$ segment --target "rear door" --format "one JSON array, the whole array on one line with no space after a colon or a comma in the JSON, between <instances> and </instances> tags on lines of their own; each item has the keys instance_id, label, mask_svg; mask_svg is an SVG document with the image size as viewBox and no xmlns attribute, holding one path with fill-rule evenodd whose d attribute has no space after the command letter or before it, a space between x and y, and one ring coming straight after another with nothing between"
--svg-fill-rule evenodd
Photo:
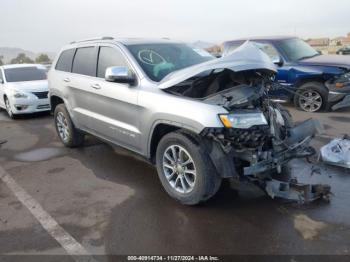
<instances>
[{"instance_id":1,"label":"rear door","mask_svg":"<svg viewBox=\"0 0 350 262\"><path fill-rule=\"evenodd\" d=\"M91 127L92 114L94 113L93 101L92 100L91 93L93 90L92 84L96 76L96 69L98 49L98 45L88 45L86 46L78 47L75 53L72 65L72 73L63 81L67 81L67 85L69 88L67 99L68 99L73 111L74 119L78 124L79 128L89 131Z\"/></svg>"},{"instance_id":2,"label":"rear door","mask_svg":"<svg viewBox=\"0 0 350 262\"><path fill-rule=\"evenodd\" d=\"M122 146L134 151L140 151L139 111L137 103L138 93L138 85L132 86L128 85L130 84L109 82L104 79L107 67L116 66L123 66L128 67L131 71L135 72L120 48L114 45L103 44L99 48L99 52L97 66L97 78L91 79L90 86L90 100L93 113L90 115L92 119L90 127L97 135Z\"/></svg>"}]
</instances>

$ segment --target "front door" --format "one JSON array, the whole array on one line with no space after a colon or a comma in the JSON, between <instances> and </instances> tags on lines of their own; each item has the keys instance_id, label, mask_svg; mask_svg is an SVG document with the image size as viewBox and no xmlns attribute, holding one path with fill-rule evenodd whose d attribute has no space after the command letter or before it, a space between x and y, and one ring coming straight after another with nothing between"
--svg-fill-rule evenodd
<instances>
[{"instance_id":1,"label":"front door","mask_svg":"<svg viewBox=\"0 0 350 262\"><path fill-rule=\"evenodd\" d=\"M100 46L99 51L97 65L97 77L90 82L90 87L91 119L89 128L96 134L101 137L110 141L137 152L141 150L140 145L139 116L139 108L137 104L138 92L138 87L129 85L129 84L109 82L104 79L107 67L116 66L122 66L127 67L132 70L121 50L116 46L105 46Z\"/></svg>"}]
</instances>

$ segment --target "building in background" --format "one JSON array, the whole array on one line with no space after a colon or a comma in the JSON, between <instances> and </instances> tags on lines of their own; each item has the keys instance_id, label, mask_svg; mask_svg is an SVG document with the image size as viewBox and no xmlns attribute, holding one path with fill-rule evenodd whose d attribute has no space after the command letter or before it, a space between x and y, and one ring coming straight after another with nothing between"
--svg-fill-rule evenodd
<instances>
[{"instance_id":1,"label":"building in background","mask_svg":"<svg viewBox=\"0 0 350 262\"><path fill-rule=\"evenodd\" d=\"M325 38L307 39L306 42L308 43L317 50L320 51L325 54L335 54L337 50L341 48L342 47L350 45L350 31L346 36L342 36L331 39L327 38Z\"/></svg>"}]
</instances>

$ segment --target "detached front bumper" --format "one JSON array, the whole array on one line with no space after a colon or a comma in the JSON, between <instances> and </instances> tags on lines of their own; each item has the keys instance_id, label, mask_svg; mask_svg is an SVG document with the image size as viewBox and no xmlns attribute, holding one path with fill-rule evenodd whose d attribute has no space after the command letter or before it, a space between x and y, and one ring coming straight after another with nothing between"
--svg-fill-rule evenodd
<instances>
[{"instance_id":1,"label":"detached front bumper","mask_svg":"<svg viewBox=\"0 0 350 262\"><path fill-rule=\"evenodd\" d=\"M332 110L336 110L341 108L350 107L350 85L349 85L339 89L333 89L335 88L330 89L328 96L328 103L329 103L333 104L332 109Z\"/></svg>"},{"instance_id":2,"label":"detached front bumper","mask_svg":"<svg viewBox=\"0 0 350 262\"><path fill-rule=\"evenodd\" d=\"M341 108L350 107L350 94L348 95L342 96L344 97L340 100L341 101L332 106L332 110L336 110Z\"/></svg>"},{"instance_id":3,"label":"detached front bumper","mask_svg":"<svg viewBox=\"0 0 350 262\"><path fill-rule=\"evenodd\" d=\"M276 152L272 152L266 159L256 162L256 163L244 168L244 175L253 175L272 170L281 168L283 164L287 163L289 160L297 158L303 158L311 156L315 154L315 150L307 144L315 135L323 132L323 128L319 121L313 119L309 119L289 130L289 137L285 141L286 145L284 149Z\"/></svg>"},{"instance_id":4,"label":"detached front bumper","mask_svg":"<svg viewBox=\"0 0 350 262\"><path fill-rule=\"evenodd\" d=\"M279 174L282 168L282 166L290 160L297 158L303 158L311 156L316 153L315 149L309 146L309 142L315 135L323 132L323 129L319 121L313 119L309 119L291 129L290 129L288 138L283 142L287 145L284 150L275 152L271 157L244 168L244 175L253 181L258 181L258 185L272 198L276 197L294 201L296 201L301 204L308 203L317 199L324 199L329 200L330 192L330 186L321 184L306 184L300 183L295 179L289 178L289 181L281 181L277 179L278 175L274 176L267 172L277 170ZM262 178L259 178L259 174L264 172L268 174Z\"/></svg>"}]
</instances>

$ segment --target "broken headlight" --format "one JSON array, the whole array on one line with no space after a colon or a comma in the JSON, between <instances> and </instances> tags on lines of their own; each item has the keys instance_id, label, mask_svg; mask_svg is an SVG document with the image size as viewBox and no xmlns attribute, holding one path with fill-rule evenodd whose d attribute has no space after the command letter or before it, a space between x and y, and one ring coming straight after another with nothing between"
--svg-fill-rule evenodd
<instances>
[{"instance_id":1,"label":"broken headlight","mask_svg":"<svg viewBox=\"0 0 350 262\"><path fill-rule=\"evenodd\" d=\"M340 88L344 87L344 86L349 84L350 82L350 72L348 72L344 74L339 77L334 81L335 85L335 87Z\"/></svg>"},{"instance_id":2,"label":"broken headlight","mask_svg":"<svg viewBox=\"0 0 350 262\"><path fill-rule=\"evenodd\" d=\"M230 128L247 129L253 126L267 125L268 123L263 113L259 112L244 112L240 113L235 113L219 115L221 121L226 128Z\"/></svg>"}]
</instances>

